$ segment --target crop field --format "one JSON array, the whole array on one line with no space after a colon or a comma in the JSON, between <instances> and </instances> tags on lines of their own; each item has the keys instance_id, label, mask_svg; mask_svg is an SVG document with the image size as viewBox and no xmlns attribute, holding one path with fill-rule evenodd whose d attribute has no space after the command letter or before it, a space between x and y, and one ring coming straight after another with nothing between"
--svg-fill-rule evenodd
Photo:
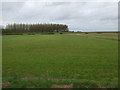
<instances>
[{"instance_id":1,"label":"crop field","mask_svg":"<svg viewBox=\"0 0 120 90\"><path fill-rule=\"evenodd\" d=\"M2 84L3 88L117 88L118 86L118 41L114 40L110 40L101 38L91 37L79 35L67 35L61 34L63 35L3 35L2 40L2 60L3 58L2 64L3 80Z\"/></svg>"},{"instance_id":2,"label":"crop field","mask_svg":"<svg viewBox=\"0 0 120 90\"><path fill-rule=\"evenodd\" d=\"M83 32L85 33L74 33L71 35L78 35L82 36L93 37L106 39L113 40L119 40L120 42L120 38L118 37L120 37L120 33L113 33L107 32L109 33L100 32L102 33L98 32L100 33L95 32L91 33L87 32L89 33L85 32L87 33ZM68 34L69 34L69 33L68 32Z\"/></svg>"}]
</instances>

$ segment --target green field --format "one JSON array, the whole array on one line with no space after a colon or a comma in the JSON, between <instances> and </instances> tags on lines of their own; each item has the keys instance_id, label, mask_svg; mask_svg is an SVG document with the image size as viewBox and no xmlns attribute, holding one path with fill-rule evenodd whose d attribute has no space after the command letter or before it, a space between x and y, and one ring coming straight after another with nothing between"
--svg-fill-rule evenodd
<instances>
[{"instance_id":1,"label":"green field","mask_svg":"<svg viewBox=\"0 0 120 90\"><path fill-rule=\"evenodd\" d=\"M118 41L114 40L110 40L93 37L88 37L76 35L5 35L2 37L3 43L2 41L3 47L2 46L3 69L3 87L6 88L113 88L118 87Z\"/></svg>"}]
</instances>

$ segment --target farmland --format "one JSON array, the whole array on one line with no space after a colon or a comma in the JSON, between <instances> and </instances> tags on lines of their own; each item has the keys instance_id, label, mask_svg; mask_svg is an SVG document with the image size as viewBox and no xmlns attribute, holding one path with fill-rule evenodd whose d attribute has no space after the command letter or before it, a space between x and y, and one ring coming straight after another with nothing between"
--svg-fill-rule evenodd
<instances>
[{"instance_id":1,"label":"farmland","mask_svg":"<svg viewBox=\"0 0 120 90\"><path fill-rule=\"evenodd\" d=\"M6 88L114 88L118 87L118 41L114 40L104 39L89 36L89 34L85 35L70 35L66 34L60 35L54 34L56 35L41 35L37 34L39 35L5 35L2 37L3 41L2 54L3 62L2 60L3 66L3 87Z\"/></svg>"},{"instance_id":2,"label":"farmland","mask_svg":"<svg viewBox=\"0 0 120 90\"><path fill-rule=\"evenodd\" d=\"M88 37L93 37L106 39L113 40L120 40L119 35L120 37L120 31L119 33L117 32L85 32L79 33L75 32L77 33L71 33L73 34L69 33L67 34L74 35L78 35Z\"/></svg>"}]
</instances>

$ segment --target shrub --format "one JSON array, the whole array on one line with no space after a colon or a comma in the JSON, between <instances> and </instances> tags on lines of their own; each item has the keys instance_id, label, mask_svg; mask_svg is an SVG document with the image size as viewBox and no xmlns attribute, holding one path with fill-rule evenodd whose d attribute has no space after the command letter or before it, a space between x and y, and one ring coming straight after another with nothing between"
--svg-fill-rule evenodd
<instances>
[{"instance_id":1,"label":"shrub","mask_svg":"<svg viewBox=\"0 0 120 90\"><path fill-rule=\"evenodd\" d=\"M64 33L59 33L62 34Z\"/></svg>"},{"instance_id":2,"label":"shrub","mask_svg":"<svg viewBox=\"0 0 120 90\"><path fill-rule=\"evenodd\" d=\"M48 34L55 34L52 32L48 32Z\"/></svg>"},{"instance_id":3,"label":"shrub","mask_svg":"<svg viewBox=\"0 0 120 90\"><path fill-rule=\"evenodd\" d=\"M24 35L21 33L4 33L1 35Z\"/></svg>"},{"instance_id":4,"label":"shrub","mask_svg":"<svg viewBox=\"0 0 120 90\"><path fill-rule=\"evenodd\" d=\"M28 33L28 35L36 35L33 33Z\"/></svg>"},{"instance_id":5,"label":"shrub","mask_svg":"<svg viewBox=\"0 0 120 90\"><path fill-rule=\"evenodd\" d=\"M102 34L102 32L97 32L97 34Z\"/></svg>"}]
</instances>

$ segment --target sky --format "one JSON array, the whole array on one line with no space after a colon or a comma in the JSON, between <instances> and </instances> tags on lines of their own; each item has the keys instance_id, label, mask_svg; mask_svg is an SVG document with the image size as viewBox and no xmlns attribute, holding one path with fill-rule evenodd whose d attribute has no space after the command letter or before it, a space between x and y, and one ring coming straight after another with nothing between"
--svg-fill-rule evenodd
<instances>
[{"instance_id":1,"label":"sky","mask_svg":"<svg viewBox=\"0 0 120 90\"><path fill-rule=\"evenodd\" d=\"M118 29L118 3L116 2L29 2L25 1L27 2L2 2L2 24L0 25L4 25L12 23L44 23L42 24L47 23L65 24L68 25L70 31L117 31Z\"/></svg>"}]
</instances>

